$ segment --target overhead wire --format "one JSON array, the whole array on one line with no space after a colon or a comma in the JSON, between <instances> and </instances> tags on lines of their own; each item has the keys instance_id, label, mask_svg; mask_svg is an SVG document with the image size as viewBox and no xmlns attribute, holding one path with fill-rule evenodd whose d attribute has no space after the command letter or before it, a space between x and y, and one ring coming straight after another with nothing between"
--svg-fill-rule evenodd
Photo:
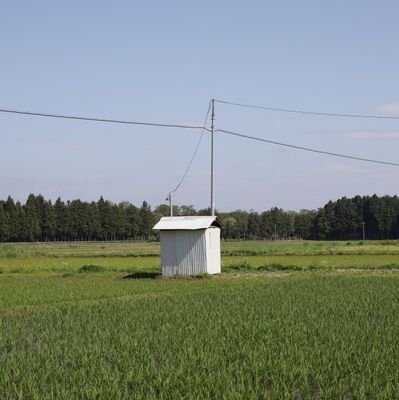
<instances>
[{"instance_id":1,"label":"overhead wire","mask_svg":"<svg viewBox=\"0 0 399 400\"><path fill-rule=\"evenodd\" d=\"M9 109L0 109L0 112L19 115L32 116L95 122L158 127L172 128L193 129L201 129L201 134L189 163L181 179L177 185L169 194L176 192L184 181L188 173L195 158L204 135L205 131L212 132L206 125L210 110L210 102L203 126L193 125L175 124L151 122L147 121L137 121L87 117L71 115L24 111ZM248 139L276 145L295 149L305 151L343 158L366 162L395 166L399 166L399 163L371 159L332 152L270 140L223 129L217 129L214 131ZM393 119L399 119L399 117L393 116L366 115L354 114L345 114L327 113L299 110L267 107L237 103L215 99L214 101L220 103L244 107L266 109L264 110L308 114L322 116L341 117L364 118Z\"/></svg>"},{"instance_id":2,"label":"overhead wire","mask_svg":"<svg viewBox=\"0 0 399 400\"><path fill-rule=\"evenodd\" d=\"M209 102L209 104L205 119L202 128L201 134L198 141L191 158L183 175L181 179L174 189L168 193L168 196L177 191L182 184L186 177L189 171L198 151L200 145L202 141L205 131L209 131L210 130L206 128L206 125L208 120L211 107L211 102Z\"/></svg>"},{"instance_id":3,"label":"overhead wire","mask_svg":"<svg viewBox=\"0 0 399 400\"><path fill-rule=\"evenodd\" d=\"M62 119L94 122L109 123L117 124L134 125L146 126L155 127L176 128L189 129L194 129L209 130L203 126L198 126L192 125L163 123L142 121L138 121L122 120L101 118L70 115L36 112L24 111L9 109L0 109L0 112L5 113L21 115L42 117Z\"/></svg>"},{"instance_id":4,"label":"overhead wire","mask_svg":"<svg viewBox=\"0 0 399 400\"><path fill-rule=\"evenodd\" d=\"M378 164L388 165L392 166L399 167L399 163L397 163L372 159L332 152L317 149L301 146L294 145L286 143L274 141L262 138L244 134L232 131L222 129L218 129L215 131L243 138L266 143L295 149L310 152L326 155L349 159L366 162Z\"/></svg>"},{"instance_id":5,"label":"overhead wire","mask_svg":"<svg viewBox=\"0 0 399 400\"><path fill-rule=\"evenodd\" d=\"M399 120L399 116L386 116L382 115L360 114L340 113L324 112L312 111L296 109L283 108L271 107L256 105L246 104L217 99L213 100L218 103L246 108L259 109L270 111L301 114L319 116L333 117L346 118L352 118L375 119L382 119Z\"/></svg>"}]
</instances>

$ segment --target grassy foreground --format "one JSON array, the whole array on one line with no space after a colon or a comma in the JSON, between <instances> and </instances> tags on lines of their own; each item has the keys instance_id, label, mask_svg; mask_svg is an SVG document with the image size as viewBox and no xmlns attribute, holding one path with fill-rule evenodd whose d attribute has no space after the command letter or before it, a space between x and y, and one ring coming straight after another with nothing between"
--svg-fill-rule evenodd
<instances>
[{"instance_id":1,"label":"grassy foreground","mask_svg":"<svg viewBox=\"0 0 399 400\"><path fill-rule=\"evenodd\" d=\"M217 277L196 279L141 279L155 277L159 262L155 245L143 246L140 250L100 244L70 247L66 245L13 245L2 247L0 283L0 399L316 399L399 399L399 318L399 272L396 267L375 269L372 264L380 257L381 267L389 261L395 267L396 243L364 245L353 243L335 245L335 255L330 252L331 244L281 244L233 244L223 247L227 273ZM271 265L270 258L281 257L276 272L260 268L254 260L259 257L260 265ZM294 260L306 267L312 256L320 264L301 272L292 268ZM334 268L324 268L323 257L336 257ZM74 264L52 269L66 260ZM360 267L355 271L349 265L357 262ZM257 254L247 255L250 246ZM134 260L140 260L141 265L133 265ZM9 263L32 263L27 266ZM152 265L146 264L146 260L154 260ZM91 264L98 268L82 268Z\"/></svg>"},{"instance_id":2,"label":"grassy foreground","mask_svg":"<svg viewBox=\"0 0 399 400\"><path fill-rule=\"evenodd\" d=\"M399 372L398 368L399 328L399 275L337 274L313 274L304 273L283 276L268 274L244 279L226 278L195 280L125 280L108 277L75 278L39 278L9 277L2 281L0 325L0 399L37 399L104 398L115 399L138 398L146 399L207 398L289 399L304 398L354 398L393 399L399 396Z\"/></svg>"}]
</instances>

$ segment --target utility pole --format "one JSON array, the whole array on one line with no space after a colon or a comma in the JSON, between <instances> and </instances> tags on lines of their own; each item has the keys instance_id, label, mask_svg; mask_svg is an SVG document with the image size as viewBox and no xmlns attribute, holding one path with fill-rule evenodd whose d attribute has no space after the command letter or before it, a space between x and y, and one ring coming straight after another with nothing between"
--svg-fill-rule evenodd
<instances>
[{"instance_id":1,"label":"utility pole","mask_svg":"<svg viewBox=\"0 0 399 400\"><path fill-rule=\"evenodd\" d=\"M362 227L363 239L363 243L365 240L365 222L362 222Z\"/></svg>"},{"instance_id":2,"label":"utility pole","mask_svg":"<svg viewBox=\"0 0 399 400\"><path fill-rule=\"evenodd\" d=\"M215 130L214 123L215 119L214 104L214 99L212 99L211 102L212 111L211 112L211 215L213 216L215 215L214 188L214 134Z\"/></svg>"},{"instance_id":3,"label":"utility pole","mask_svg":"<svg viewBox=\"0 0 399 400\"><path fill-rule=\"evenodd\" d=\"M165 199L168 201L169 201L170 212L170 216L173 217L173 212L172 197L172 193L169 193L167 198Z\"/></svg>"}]
</instances>

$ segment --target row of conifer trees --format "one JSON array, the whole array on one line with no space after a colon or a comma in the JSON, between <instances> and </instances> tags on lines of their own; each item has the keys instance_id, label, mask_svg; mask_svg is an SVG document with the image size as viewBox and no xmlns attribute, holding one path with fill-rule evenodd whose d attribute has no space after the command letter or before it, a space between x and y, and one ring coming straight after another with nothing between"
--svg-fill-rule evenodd
<instances>
[{"instance_id":1,"label":"row of conifer trees","mask_svg":"<svg viewBox=\"0 0 399 400\"><path fill-rule=\"evenodd\" d=\"M66 241L123 240L157 240L157 235L152 231L152 227L160 217L169 215L169 206L162 204L153 209L145 200L139 208L129 202L113 203L100 197L98 201L88 202L77 200L63 202L59 197L54 203L40 195L30 194L25 203L12 200L10 196L5 200L0 200L0 242ZM331 201L317 210L285 211L279 208L275 208L262 212L236 210L232 212L216 212L224 226L222 233L224 239L274 240L278 239L343 240L355 240L362 239L364 233L367 239L399 239L399 198L395 196L374 196L357 196L351 199L344 197L335 201ZM174 206L174 215L209 215L209 209L196 210L192 205Z\"/></svg>"}]
</instances>

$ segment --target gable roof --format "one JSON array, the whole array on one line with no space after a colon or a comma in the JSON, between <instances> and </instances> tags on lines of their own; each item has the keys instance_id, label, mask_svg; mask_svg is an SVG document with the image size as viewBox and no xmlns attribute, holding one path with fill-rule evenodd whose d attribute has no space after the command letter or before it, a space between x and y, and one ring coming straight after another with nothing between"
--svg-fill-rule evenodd
<instances>
[{"instance_id":1,"label":"gable roof","mask_svg":"<svg viewBox=\"0 0 399 400\"><path fill-rule=\"evenodd\" d=\"M191 230L206 229L213 226L221 228L222 225L219 219L215 216L180 216L176 217L162 217L158 223L152 228L155 230Z\"/></svg>"}]
</instances>

